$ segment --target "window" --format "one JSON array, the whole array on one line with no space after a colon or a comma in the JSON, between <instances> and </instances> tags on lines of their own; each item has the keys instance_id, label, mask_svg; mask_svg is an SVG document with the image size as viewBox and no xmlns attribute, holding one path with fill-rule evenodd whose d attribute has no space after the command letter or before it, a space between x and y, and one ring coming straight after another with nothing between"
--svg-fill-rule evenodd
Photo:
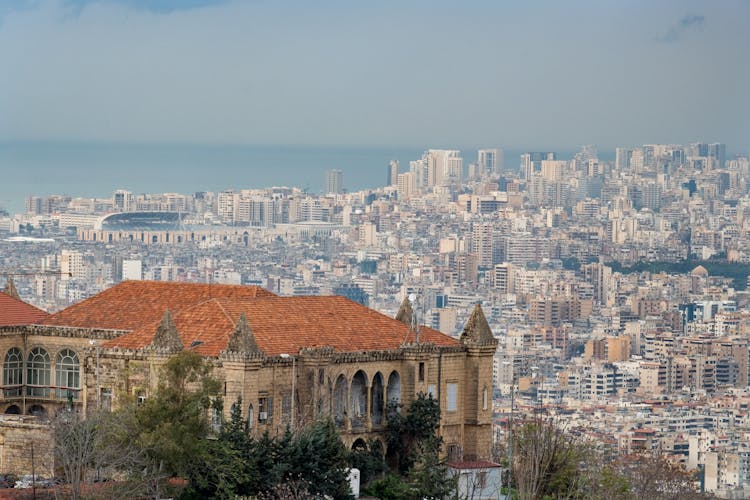
<instances>
[{"instance_id":1,"label":"window","mask_svg":"<svg viewBox=\"0 0 750 500\"><path fill-rule=\"evenodd\" d=\"M261 423L267 423L272 418L273 414L273 398L265 396L261 396L259 399L259 404L258 421Z\"/></svg>"},{"instance_id":2,"label":"window","mask_svg":"<svg viewBox=\"0 0 750 500\"><path fill-rule=\"evenodd\" d=\"M27 372L27 395L33 397L49 398L50 374L50 357L46 350L38 347L31 350L28 357Z\"/></svg>"},{"instance_id":3,"label":"window","mask_svg":"<svg viewBox=\"0 0 750 500\"><path fill-rule=\"evenodd\" d=\"M461 460L461 449L460 445L456 444L450 444L446 447L447 461L457 461Z\"/></svg>"},{"instance_id":4,"label":"window","mask_svg":"<svg viewBox=\"0 0 750 500\"><path fill-rule=\"evenodd\" d=\"M221 431L222 425L222 416L221 409L217 405L217 401L213 401L211 408L211 415L210 424L212 433L217 433Z\"/></svg>"},{"instance_id":5,"label":"window","mask_svg":"<svg viewBox=\"0 0 750 500\"><path fill-rule=\"evenodd\" d=\"M450 381L447 385L447 405L446 410L450 412L455 412L458 408L458 393L457 395L458 388L458 384L454 382L450 383Z\"/></svg>"},{"instance_id":6,"label":"window","mask_svg":"<svg viewBox=\"0 0 750 500\"><path fill-rule=\"evenodd\" d=\"M112 410L112 388L100 388L100 408L104 411L108 412Z\"/></svg>"},{"instance_id":7,"label":"window","mask_svg":"<svg viewBox=\"0 0 750 500\"><path fill-rule=\"evenodd\" d=\"M145 404L147 397L146 393L142 390L140 390L136 392L136 401L138 406Z\"/></svg>"},{"instance_id":8,"label":"window","mask_svg":"<svg viewBox=\"0 0 750 500\"><path fill-rule=\"evenodd\" d=\"M252 429L252 428L254 424L254 409L252 404L248 406L247 421L247 425L248 429Z\"/></svg>"},{"instance_id":9,"label":"window","mask_svg":"<svg viewBox=\"0 0 750 500\"><path fill-rule=\"evenodd\" d=\"M482 395L482 409L486 411L488 408L488 391L486 387L484 387Z\"/></svg>"},{"instance_id":10,"label":"window","mask_svg":"<svg viewBox=\"0 0 750 500\"><path fill-rule=\"evenodd\" d=\"M427 393L430 397L431 395L433 399L436 399L437 398L436 391L436 385L434 384L428 384L427 387Z\"/></svg>"},{"instance_id":11,"label":"window","mask_svg":"<svg viewBox=\"0 0 750 500\"><path fill-rule=\"evenodd\" d=\"M76 353L69 349L64 349L58 353L55 364L56 370L56 380L57 392L56 397L63 399L78 399L78 390L80 386L80 369L78 357Z\"/></svg>"},{"instance_id":12,"label":"window","mask_svg":"<svg viewBox=\"0 0 750 500\"><path fill-rule=\"evenodd\" d=\"M419 382L423 382L425 377L425 364L424 362L420 362L418 366L418 380Z\"/></svg>"},{"instance_id":13,"label":"window","mask_svg":"<svg viewBox=\"0 0 750 500\"><path fill-rule=\"evenodd\" d=\"M477 484L478 488L483 489L487 486L487 472L485 471L479 471L477 475Z\"/></svg>"},{"instance_id":14,"label":"window","mask_svg":"<svg viewBox=\"0 0 750 500\"><path fill-rule=\"evenodd\" d=\"M21 396L23 380L23 360L21 351L17 348L12 348L6 354L3 367L3 374L4 396L7 397Z\"/></svg>"}]
</instances>

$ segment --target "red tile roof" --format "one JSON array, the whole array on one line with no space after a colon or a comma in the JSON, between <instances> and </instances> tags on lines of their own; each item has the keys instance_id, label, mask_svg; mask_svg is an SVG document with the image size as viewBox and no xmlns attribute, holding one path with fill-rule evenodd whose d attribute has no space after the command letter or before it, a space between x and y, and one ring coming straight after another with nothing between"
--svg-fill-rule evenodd
<instances>
[{"instance_id":1,"label":"red tile roof","mask_svg":"<svg viewBox=\"0 0 750 500\"><path fill-rule=\"evenodd\" d=\"M254 298L229 297L208 299L174 313L173 319L185 347L194 345L197 352L207 356L218 356L226 347L230 336L240 315L244 313L259 348L269 356L284 353L296 354L301 348L318 347L331 347L340 352L353 352L396 349L405 342L414 342L414 335L407 326L401 322L340 296L288 297L271 296ZM150 345L159 322L160 317L106 344L111 347L138 349ZM419 341L433 343L439 346L455 346L460 344L457 340L430 328L422 327Z\"/></svg>"},{"instance_id":2,"label":"red tile roof","mask_svg":"<svg viewBox=\"0 0 750 500\"><path fill-rule=\"evenodd\" d=\"M493 462L487 461L468 461L466 462L451 462L448 464L451 468L463 470L470 469L499 468L502 466L501 465Z\"/></svg>"},{"instance_id":3,"label":"red tile roof","mask_svg":"<svg viewBox=\"0 0 750 500\"><path fill-rule=\"evenodd\" d=\"M0 291L0 326L34 324L40 322L50 315L46 312Z\"/></svg>"},{"instance_id":4,"label":"red tile roof","mask_svg":"<svg viewBox=\"0 0 750 500\"><path fill-rule=\"evenodd\" d=\"M134 330L146 324L159 320L167 309L174 313L211 298L249 298L275 296L274 294L260 287L147 281L126 281L48 317L42 324L51 325L92 328Z\"/></svg>"}]
</instances>

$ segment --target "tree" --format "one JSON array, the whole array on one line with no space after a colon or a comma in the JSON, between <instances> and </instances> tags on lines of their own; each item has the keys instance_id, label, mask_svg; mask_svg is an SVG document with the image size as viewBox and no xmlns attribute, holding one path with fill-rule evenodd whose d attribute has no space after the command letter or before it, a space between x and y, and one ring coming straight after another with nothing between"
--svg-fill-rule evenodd
<instances>
[{"instance_id":1,"label":"tree","mask_svg":"<svg viewBox=\"0 0 750 500\"><path fill-rule=\"evenodd\" d=\"M373 480L381 477L385 470L384 451L380 441L375 439L370 439L365 447L361 448L356 448L349 454L349 464L360 471L360 476L361 484L365 487Z\"/></svg>"},{"instance_id":2,"label":"tree","mask_svg":"<svg viewBox=\"0 0 750 500\"><path fill-rule=\"evenodd\" d=\"M159 498L169 486L167 480L174 475L189 479L190 491L209 489L221 492L237 481L233 464L235 456L232 452L207 439L209 432L207 413L211 408L220 409L222 402L218 399L220 384L211 374L213 367L194 351L181 351L167 361L161 370L160 382L154 395L139 406L132 400L121 406L111 417L117 425L102 428L107 429L102 438L105 449L121 452L130 458L126 461L117 462L116 470L128 480L127 484L134 488L130 495L147 494Z\"/></svg>"},{"instance_id":3,"label":"tree","mask_svg":"<svg viewBox=\"0 0 750 500\"><path fill-rule=\"evenodd\" d=\"M146 463L146 456L143 450L135 444L137 429L131 407L127 407L115 413L97 411L89 413L86 419L81 418L80 414L69 411L62 411L53 421L54 450L55 462L62 471L72 498L80 498L88 485L104 478L128 479L128 471L142 470ZM130 497L138 493L143 489L137 484L124 480L114 483L107 483L107 489L112 497Z\"/></svg>"},{"instance_id":4,"label":"tree","mask_svg":"<svg viewBox=\"0 0 750 500\"><path fill-rule=\"evenodd\" d=\"M442 440L437 434L440 420L440 410L439 403L429 395L420 394L410 404L406 415L402 415L395 406L389 406L386 433L389 452L393 454L395 468L399 475L390 475L382 480L373 482L371 491L381 498L404 498L408 499L441 498L454 494L456 490L456 480L449 472L448 466L440 456Z\"/></svg>"},{"instance_id":5,"label":"tree","mask_svg":"<svg viewBox=\"0 0 750 500\"><path fill-rule=\"evenodd\" d=\"M585 483L583 471L579 465L586 463L588 448L578 438L560 428L554 420L547 419L540 415L535 415L513 430L512 449L513 456L512 473L520 500L543 498L547 496L554 498L579 498Z\"/></svg>"},{"instance_id":6,"label":"tree","mask_svg":"<svg viewBox=\"0 0 750 500\"><path fill-rule=\"evenodd\" d=\"M168 475L186 475L190 464L204 453L204 442L209 430L206 412L212 407L212 399L219 396L220 382L211 376L212 367L198 354L185 349L168 360L161 372L162 377L155 396L146 400L144 404L137 409L136 415L140 431L138 438L140 445L152 460L154 467Z\"/></svg>"},{"instance_id":7,"label":"tree","mask_svg":"<svg viewBox=\"0 0 750 500\"><path fill-rule=\"evenodd\" d=\"M297 474L309 482L309 488L311 493L318 496L330 496L334 498L347 498L351 497L348 479L348 451L339 436L332 418L325 418L316 421L301 431L291 442L290 463L292 474Z\"/></svg>"},{"instance_id":8,"label":"tree","mask_svg":"<svg viewBox=\"0 0 750 500\"><path fill-rule=\"evenodd\" d=\"M406 474L414 465L419 455L426 446L439 451L441 444L441 438L437 435L440 419L440 410L439 403L430 395L426 396L420 393L416 399L411 403L406 414L402 414L395 405L389 404L387 415L386 437L389 453L393 454L396 458L397 471L402 474Z\"/></svg>"},{"instance_id":9,"label":"tree","mask_svg":"<svg viewBox=\"0 0 750 500\"><path fill-rule=\"evenodd\" d=\"M670 462L661 456L649 453L643 453L638 455L624 458L618 461L619 472L630 484L634 498L646 498L658 500L683 500L711 498L698 491L695 485L695 479L690 473L680 466Z\"/></svg>"},{"instance_id":10,"label":"tree","mask_svg":"<svg viewBox=\"0 0 750 500\"><path fill-rule=\"evenodd\" d=\"M81 419L79 414L68 411L62 411L55 419L53 423L54 447L55 462L61 467L66 481L70 486L71 497L75 500L81 497L81 485L90 470L96 467L97 461L97 452L101 449L100 436L98 431L99 423L97 418Z\"/></svg>"}]
</instances>

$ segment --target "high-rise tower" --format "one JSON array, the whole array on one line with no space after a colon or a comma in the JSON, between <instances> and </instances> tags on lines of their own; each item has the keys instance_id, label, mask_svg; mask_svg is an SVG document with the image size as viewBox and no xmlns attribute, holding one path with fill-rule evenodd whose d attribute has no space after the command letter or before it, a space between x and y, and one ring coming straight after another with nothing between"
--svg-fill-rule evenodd
<instances>
[{"instance_id":1,"label":"high-rise tower","mask_svg":"<svg viewBox=\"0 0 750 500\"><path fill-rule=\"evenodd\" d=\"M328 194L338 194L342 192L343 186L343 172L337 169L334 169L325 171L325 192Z\"/></svg>"}]
</instances>

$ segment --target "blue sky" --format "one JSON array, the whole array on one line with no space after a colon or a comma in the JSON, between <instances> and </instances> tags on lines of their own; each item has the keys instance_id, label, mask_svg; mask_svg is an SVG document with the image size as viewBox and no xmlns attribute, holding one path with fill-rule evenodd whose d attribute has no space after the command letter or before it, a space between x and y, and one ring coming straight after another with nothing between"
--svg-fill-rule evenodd
<instances>
[{"instance_id":1,"label":"blue sky","mask_svg":"<svg viewBox=\"0 0 750 500\"><path fill-rule=\"evenodd\" d=\"M191 0L9 0L0 6L0 141L89 141L433 147L488 145L511 148L542 147L571 149L591 142L603 149L654 142L724 141L732 152L750 150L750 0L621 1L589 0L508 2L490 1L325 1L307 2Z\"/></svg>"}]
</instances>

